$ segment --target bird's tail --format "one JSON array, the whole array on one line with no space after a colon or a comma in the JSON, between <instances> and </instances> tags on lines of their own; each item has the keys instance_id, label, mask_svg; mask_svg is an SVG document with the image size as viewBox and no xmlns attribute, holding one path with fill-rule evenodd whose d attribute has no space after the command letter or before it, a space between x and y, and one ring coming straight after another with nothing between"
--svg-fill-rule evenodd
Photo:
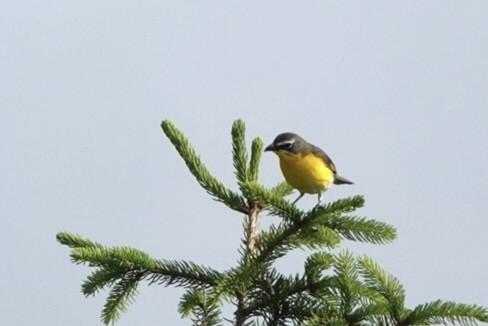
<instances>
[{"instance_id":1,"label":"bird's tail","mask_svg":"<svg viewBox=\"0 0 488 326\"><path fill-rule=\"evenodd\" d=\"M354 184L353 182L345 178L338 175L335 175L334 182L334 184L338 185L343 184Z\"/></svg>"}]
</instances>

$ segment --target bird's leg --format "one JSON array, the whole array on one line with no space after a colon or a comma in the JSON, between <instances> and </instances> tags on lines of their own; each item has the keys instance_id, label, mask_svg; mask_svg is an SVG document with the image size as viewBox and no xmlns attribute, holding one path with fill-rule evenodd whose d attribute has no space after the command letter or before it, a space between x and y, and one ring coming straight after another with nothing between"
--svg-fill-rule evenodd
<instances>
[{"instance_id":1,"label":"bird's leg","mask_svg":"<svg viewBox=\"0 0 488 326\"><path fill-rule=\"evenodd\" d=\"M299 194L298 198L295 199L292 204L295 204L298 200L304 196L304 193L300 192L300 196Z\"/></svg>"},{"instance_id":2,"label":"bird's leg","mask_svg":"<svg viewBox=\"0 0 488 326\"><path fill-rule=\"evenodd\" d=\"M322 199L322 192L319 192L318 195L318 202L315 207L316 207L320 206Z\"/></svg>"}]
</instances>

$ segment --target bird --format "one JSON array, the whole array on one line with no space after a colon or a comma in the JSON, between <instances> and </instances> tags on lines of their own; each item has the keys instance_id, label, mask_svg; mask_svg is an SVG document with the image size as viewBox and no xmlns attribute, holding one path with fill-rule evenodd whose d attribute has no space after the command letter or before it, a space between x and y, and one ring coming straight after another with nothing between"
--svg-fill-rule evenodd
<instances>
[{"instance_id":1,"label":"bird","mask_svg":"<svg viewBox=\"0 0 488 326\"><path fill-rule=\"evenodd\" d=\"M322 195L332 184L353 184L353 182L337 174L337 170L333 162L327 154L320 148L308 142L298 135L291 132L286 132L278 135L270 145L265 148L265 152L270 151L274 152L279 158L280 167L286 182L300 193L293 203L294 204L306 194L318 194L318 201L317 206L321 205Z\"/></svg>"}]
</instances>

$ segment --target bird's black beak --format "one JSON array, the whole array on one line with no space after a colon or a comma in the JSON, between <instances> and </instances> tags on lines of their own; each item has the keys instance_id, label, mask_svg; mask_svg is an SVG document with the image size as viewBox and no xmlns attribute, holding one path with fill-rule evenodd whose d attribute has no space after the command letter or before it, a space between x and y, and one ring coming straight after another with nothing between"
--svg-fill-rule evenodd
<instances>
[{"instance_id":1,"label":"bird's black beak","mask_svg":"<svg viewBox=\"0 0 488 326\"><path fill-rule=\"evenodd\" d=\"M273 145L275 144L271 144L265 148L264 151L273 151L277 148Z\"/></svg>"}]
</instances>

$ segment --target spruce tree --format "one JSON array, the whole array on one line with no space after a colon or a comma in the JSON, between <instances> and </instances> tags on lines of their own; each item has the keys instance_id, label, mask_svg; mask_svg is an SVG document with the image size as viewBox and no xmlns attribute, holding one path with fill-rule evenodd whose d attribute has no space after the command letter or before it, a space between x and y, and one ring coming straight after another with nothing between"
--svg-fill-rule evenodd
<instances>
[{"instance_id":1,"label":"spruce tree","mask_svg":"<svg viewBox=\"0 0 488 326\"><path fill-rule=\"evenodd\" d=\"M260 138L253 139L249 153L246 146L244 122L236 120L232 127L232 154L238 190L230 189L216 178L205 166L185 136L171 121L166 120L161 123L163 130L197 181L211 197L244 216L242 245L237 251L239 256L236 265L224 270L218 270L186 260L157 259L140 250L126 246L108 247L73 233L61 232L57 234L57 241L71 248L71 260L77 264L86 264L94 269L82 284L82 293L86 296L94 295L103 289L108 289L108 297L100 315L104 324L115 323L135 296L139 282L144 281L154 285L175 286L186 289L177 307L182 317L190 317L193 325L306 325L310 326L329 325L471 325L488 321L488 311L485 307L438 300L409 308L405 306L405 292L400 282L367 256L356 257L351 252L332 250L338 248L342 239L377 244L389 243L396 238L396 230L386 223L354 215L355 211L364 205L365 199L361 196L345 198L303 211L283 198L293 191L286 183L281 183L270 189L259 183L259 166L264 144ZM310 254L303 263L303 273L288 275L274 267L277 260L297 248L308 249ZM263 213L279 217L279 222L265 229L258 230L258 220ZM234 314L231 320L223 318L221 310L224 305L233 305Z\"/></svg>"}]
</instances>

